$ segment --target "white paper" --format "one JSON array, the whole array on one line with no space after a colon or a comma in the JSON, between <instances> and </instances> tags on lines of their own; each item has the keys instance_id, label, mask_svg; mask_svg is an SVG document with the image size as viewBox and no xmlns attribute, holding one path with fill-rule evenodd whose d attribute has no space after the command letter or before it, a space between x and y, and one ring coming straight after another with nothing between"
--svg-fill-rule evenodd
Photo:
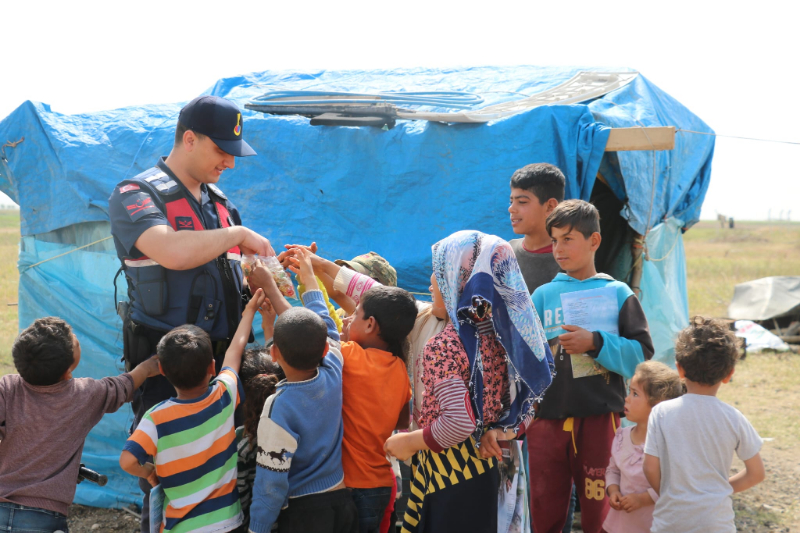
<instances>
[{"instance_id":1,"label":"white paper","mask_svg":"<svg viewBox=\"0 0 800 533\"><path fill-rule=\"evenodd\" d=\"M616 288L610 286L561 294L562 311L565 325L577 326L591 332L600 331L618 335L619 311ZM573 378L603 375L608 379L608 370L603 367L592 357L585 354L570 354Z\"/></svg>"}]
</instances>

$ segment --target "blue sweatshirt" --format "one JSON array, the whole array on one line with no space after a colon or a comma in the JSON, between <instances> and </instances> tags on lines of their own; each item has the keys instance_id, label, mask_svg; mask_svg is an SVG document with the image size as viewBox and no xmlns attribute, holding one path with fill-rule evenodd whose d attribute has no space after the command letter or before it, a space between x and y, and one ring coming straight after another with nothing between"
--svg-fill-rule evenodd
<instances>
[{"instance_id":1,"label":"blue sweatshirt","mask_svg":"<svg viewBox=\"0 0 800 533\"><path fill-rule=\"evenodd\" d=\"M540 318L553 355L556 368L556 376L547 391L537 413L538 417L546 419L562 419L570 417L584 417L609 413L623 413L626 390L624 380L632 377L637 365L647 359L651 359L654 352L646 318L639 301L627 285L604 274L598 274L588 279L580 281L564 273L558 273L551 283L543 285L534 291L532 300ZM618 335L606 332L593 332L595 350L588 352L588 357L582 354L569 355L561 347L558 336L567 332L560 326L564 325L561 298L564 293L601 288L612 287L616 289L618 310Z\"/></svg>"},{"instance_id":2,"label":"blue sweatshirt","mask_svg":"<svg viewBox=\"0 0 800 533\"><path fill-rule=\"evenodd\" d=\"M301 382L281 381L276 387L276 392L266 400L257 431L257 465L251 509L250 530L256 533L268 533L283 507L291 504L291 498L328 491L344 480L341 456L341 447L343 432L342 409L342 375L343 361L339 346L339 335L334 322L328 313L321 290L306 291L302 297L305 307L319 314L326 321L330 350L323 359L315 377Z\"/></svg>"}]
</instances>

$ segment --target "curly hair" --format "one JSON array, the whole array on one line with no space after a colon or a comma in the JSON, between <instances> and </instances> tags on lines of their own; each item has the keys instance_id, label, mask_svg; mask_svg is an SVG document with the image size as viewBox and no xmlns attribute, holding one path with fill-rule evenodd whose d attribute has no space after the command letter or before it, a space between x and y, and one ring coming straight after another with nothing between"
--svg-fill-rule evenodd
<instances>
[{"instance_id":1,"label":"curly hair","mask_svg":"<svg viewBox=\"0 0 800 533\"><path fill-rule=\"evenodd\" d=\"M636 368L634 377L648 399L648 403L652 407L661 402L679 397L685 393L685 387L680 378L677 372L661 362L651 360L639 364Z\"/></svg>"},{"instance_id":2,"label":"curly hair","mask_svg":"<svg viewBox=\"0 0 800 533\"><path fill-rule=\"evenodd\" d=\"M64 320L56 317L45 317L36 320L18 335L12 347L12 355L15 367L24 381L35 386L49 386L58 382L74 362L74 345L72 329Z\"/></svg>"},{"instance_id":3,"label":"curly hair","mask_svg":"<svg viewBox=\"0 0 800 533\"><path fill-rule=\"evenodd\" d=\"M277 383L285 377L283 370L275 363L271 359L263 348L254 348L244 352L239 375L245 392L245 401L243 406L244 424L244 430L248 437L251 448L257 444L257 430L265 402L270 395L274 394Z\"/></svg>"},{"instance_id":4,"label":"curly hair","mask_svg":"<svg viewBox=\"0 0 800 533\"><path fill-rule=\"evenodd\" d=\"M719 320L695 315L690 322L689 326L680 332L676 345L676 362L683 370L686 379L701 384L711 386L720 382L732 372L739 357L739 352L735 335L726 324Z\"/></svg>"}]
</instances>

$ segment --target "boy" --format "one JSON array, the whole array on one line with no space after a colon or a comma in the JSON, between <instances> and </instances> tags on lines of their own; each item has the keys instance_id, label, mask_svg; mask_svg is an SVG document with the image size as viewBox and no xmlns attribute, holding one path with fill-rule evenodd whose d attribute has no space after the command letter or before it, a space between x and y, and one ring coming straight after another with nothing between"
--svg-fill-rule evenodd
<instances>
[{"instance_id":1,"label":"boy","mask_svg":"<svg viewBox=\"0 0 800 533\"><path fill-rule=\"evenodd\" d=\"M310 252L299 249L299 267L292 266L306 290L302 297L305 308L292 308L280 293L270 273L263 266L257 266L248 278L251 287L262 287L278 315L274 328L271 356L284 370L286 379L278 383L275 393L266 400L258 428L257 468L251 508L250 530L255 533L268 533L276 520L280 532L353 533L358 531L357 511L351 497L345 486L342 465L342 377L343 361L339 346L339 335L334 322L329 315L311 265Z\"/></svg>"},{"instance_id":2,"label":"boy","mask_svg":"<svg viewBox=\"0 0 800 533\"><path fill-rule=\"evenodd\" d=\"M528 165L518 170L512 175L510 184L511 190L509 211L512 228L515 234L523 235L522 238L509 241L517 259L526 284L530 293L540 286L551 281L560 270L553 257L551 240L545 226L547 217L564 198L565 188L565 177L557 167L544 163Z\"/></svg>"},{"instance_id":3,"label":"boy","mask_svg":"<svg viewBox=\"0 0 800 533\"><path fill-rule=\"evenodd\" d=\"M533 528L536 533L560 532L565 522L574 481L580 501L582 529L588 533L599 533L609 508L605 492L605 470L610 458L612 440L624 408L625 380L633 376L636 366L653 355L653 347L644 313L638 300L627 285L595 271L594 256L600 244L599 215L595 207L582 200L569 200L558 205L547 218L546 229L552 240L554 258L564 272L557 275L553 281L536 289L532 297L554 355L556 375L537 410L537 418L527 433L531 484L531 511ZM618 325L619 335L604 331L590 331L564 322L561 296L566 293L611 287L618 316L608 317Z\"/></svg>"},{"instance_id":4,"label":"boy","mask_svg":"<svg viewBox=\"0 0 800 533\"><path fill-rule=\"evenodd\" d=\"M409 425L409 405L412 395L405 363L407 358L407 338L414 326L417 316L417 306L411 294L401 288L376 285L364 294L343 337L342 352L345 363L343 374L343 410L344 432L342 455L346 486L352 490L352 496L358 512L360 533L378 533L382 517L391 500L395 477L384 450L384 444L395 429L406 429Z\"/></svg>"},{"instance_id":5,"label":"boy","mask_svg":"<svg viewBox=\"0 0 800 533\"><path fill-rule=\"evenodd\" d=\"M242 385L237 374L255 313L265 299L263 291L256 291L242 314L242 318L223 360L223 367L216 379L211 339L205 331L194 325L183 325L172 330L159 341L157 349L159 369L177 392L177 397L163 401L148 411L125 445L120 457L120 465L125 472L148 480L153 487L160 483L164 493L162 531L230 531L238 527L243 520L237 487L237 445L235 437L234 412L242 398Z\"/></svg>"},{"instance_id":6,"label":"boy","mask_svg":"<svg viewBox=\"0 0 800 533\"><path fill-rule=\"evenodd\" d=\"M155 357L147 360L129 373L97 380L89 378L73 378L72 373L80 363L81 345L66 322L56 317L39 318L19 334L11 348L14 364L19 374L4 375L0 380L0 503L0 523L11 528L27 528L45 531L67 530L67 514L75 493L82 451L87 434L101 419L104 413L111 413L132 399L133 393L147 378L159 374Z\"/></svg>"},{"instance_id":7,"label":"boy","mask_svg":"<svg viewBox=\"0 0 800 533\"><path fill-rule=\"evenodd\" d=\"M738 356L737 342L734 335L725 324L713 319L695 317L690 325L680 333L676 346L676 367L688 390L685 396L656 405L650 415L645 446L644 473L649 483L660 495L654 511L652 529L654 533L681 531L686 533L736 531L731 495L747 489L763 481L766 476L759 452L763 441L742 413L718 399L716 395L721 385L730 382ZM745 469L729 478L733 452L744 462Z\"/></svg>"}]
</instances>

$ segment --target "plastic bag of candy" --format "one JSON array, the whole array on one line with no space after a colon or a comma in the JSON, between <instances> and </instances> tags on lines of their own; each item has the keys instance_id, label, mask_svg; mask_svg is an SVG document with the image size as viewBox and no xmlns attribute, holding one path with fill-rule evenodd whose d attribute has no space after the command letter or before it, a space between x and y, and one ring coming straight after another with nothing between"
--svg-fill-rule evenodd
<instances>
[{"instance_id":1,"label":"plastic bag of candy","mask_svg":"<svg viewBox=\"0 0 800 533\"><path fill-rule=\"evenodd\" d=\"M242 255L242 266L245 276L249 276L256 265L263 264L271 273L282 295L287 298L297 299L297 293L290 276L283 268L278 260L275 256L261 257L256 254L254 255Z\"/></svg>"}]
</instances>

